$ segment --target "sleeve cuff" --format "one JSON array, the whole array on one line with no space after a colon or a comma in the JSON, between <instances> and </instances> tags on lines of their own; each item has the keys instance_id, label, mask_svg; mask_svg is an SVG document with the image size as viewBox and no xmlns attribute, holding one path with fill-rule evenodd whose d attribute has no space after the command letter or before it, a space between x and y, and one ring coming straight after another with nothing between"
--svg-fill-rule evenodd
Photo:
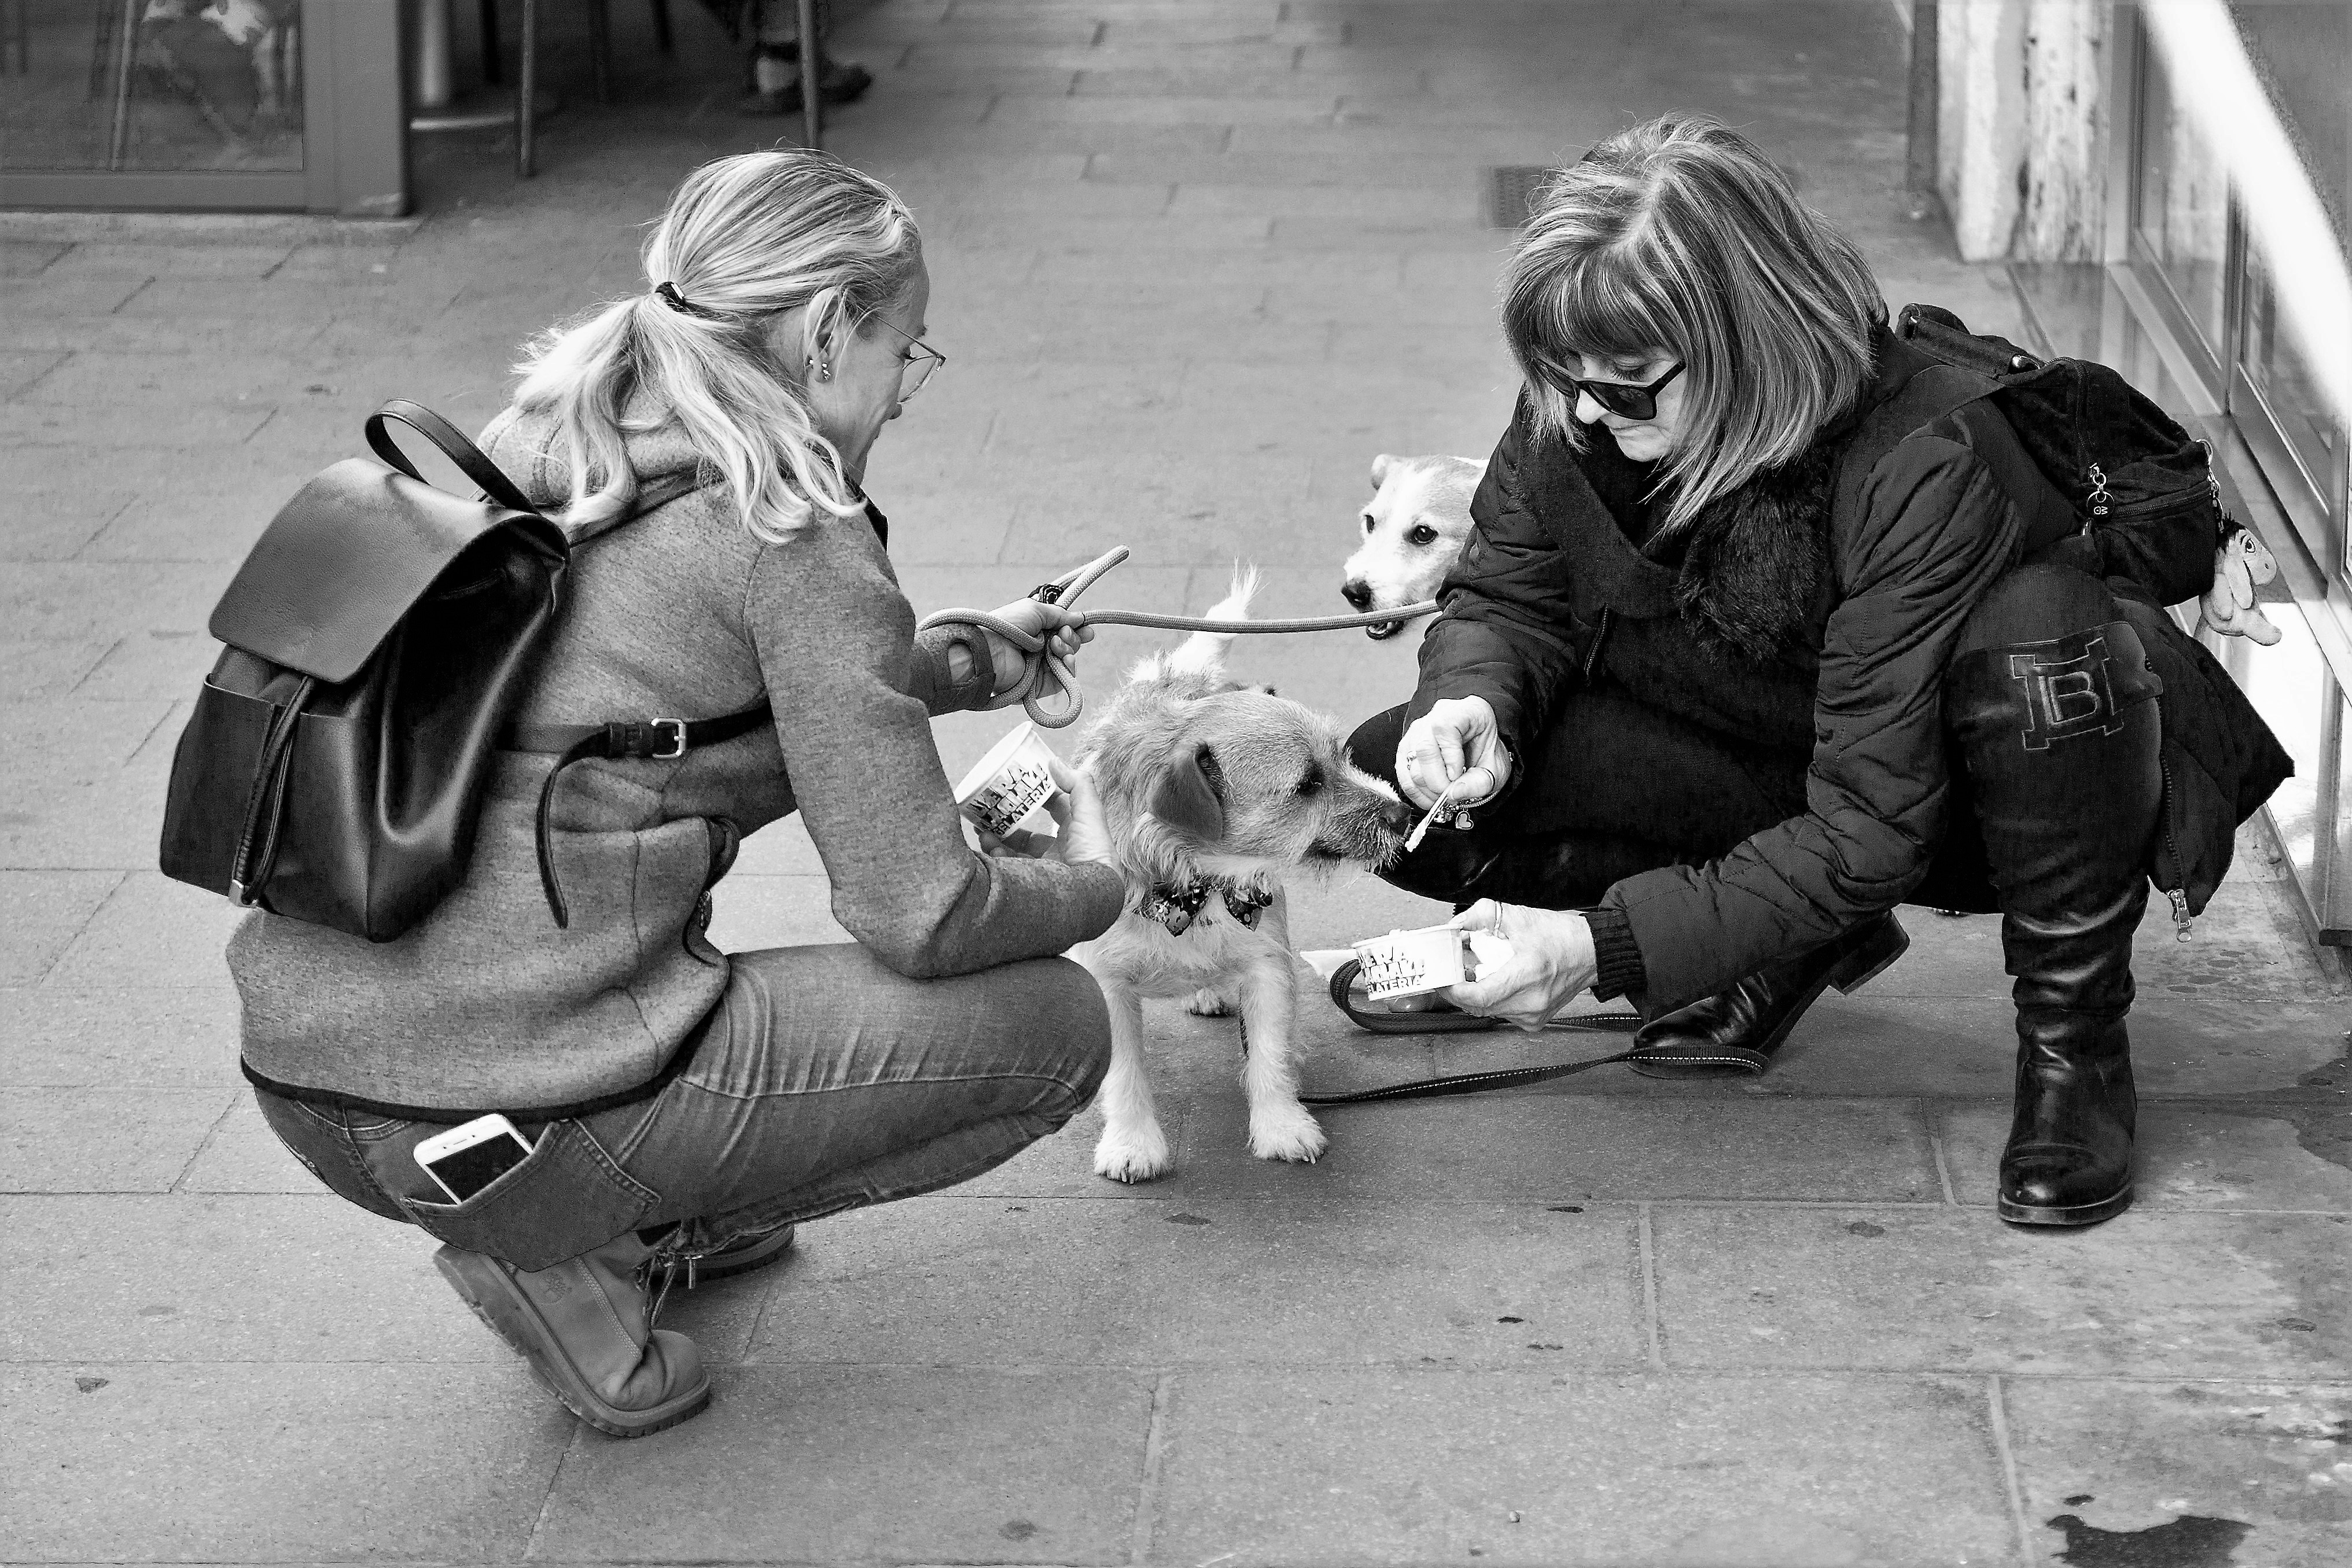
<instances>
[{"instance_id":1,"label":"sleeve cuff","mask_svg":"<svg viewBox=\"0 0 2352 1568\"><path fill-rule=\"evenodd\" d=\"M1620 910L1605 906L1586 911L1586 918L1595 943L1598 971L1592 988L1597 997L1604 1000L1622 995L1638 996L1646 991L1646 970L1627 916Z\"/></svg>"},{"instance_id":2,"label":"sleeve cuff","mask_svg":"<svg viewBox=\"0 0 2352 1568\"><path fill-rule=\"evenodd\" d=\"M982 634L976 627L953 622L918 634L915 644L919 666L918 678L929 689L913 692L934 715L980 707L993 699L993 660ZM960 682L953 678L950 657L950 649L962 646L969 661L966 677Z\"/></svg>"}]
</instances>

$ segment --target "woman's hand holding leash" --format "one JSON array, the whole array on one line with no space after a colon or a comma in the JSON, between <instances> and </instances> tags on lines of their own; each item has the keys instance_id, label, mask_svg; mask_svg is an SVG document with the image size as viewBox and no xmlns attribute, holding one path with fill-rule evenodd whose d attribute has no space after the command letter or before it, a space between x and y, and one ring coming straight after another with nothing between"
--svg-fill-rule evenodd
<instances>
[{"instance_id":1,"label":"woman's hand holding leash","mask_svg":"<svg viewBox=\"0 0 2352 1568\"><path fill-rule=\"evenodd\" d=\"M1024 679L1031 658L1042 658L1066 689L1076 687L1075 662L1079 648L1096 635L1081 616L1060 605L1029 596L1000 607L990 617L1005 629L984 623L977 623L988 647L993 668L993 689L997 694L982 710L993 710L1020 703L1031 687ZM1045 647L1031 650L1041 640Z\"/></svg>"},{"instance_id":2,"label":"woman's hand holding leash","mask_svg":"<svg viewBox=\"0 0 2352 1568\"><path fill-rule=\"evenodd\" d=\"M1470 768L1483 768L1492 776L1492 787L1476 798L1459 798L1452 804L1460 814L1501 792L1509 779L1512 765L1494 710L1483 697L1441 700L1407 729L1399 744L1395 773L1402 795L1424 811L1434 807L1449 787ZM1457 826L1468 826L1457 816Z\"/></svg>"},{"instance_id":3,"label":"woman's hand holding leash","mask_svg":"<svg viewBox=\"0 0 2352 1568\"><path fill-rule=\"evenodd\" d=\"M1510 961L1476 980L1447 987L1440 994L1464 1013L1499 1018L1525 1031L1538 1031L1594 982L1598 974L1597 952L1589 926L1581 913L1532 909L1487 900L1477 902L1447 922L1457 929L1492 932L1511 942Z\"/></svg>"}]
</instances>

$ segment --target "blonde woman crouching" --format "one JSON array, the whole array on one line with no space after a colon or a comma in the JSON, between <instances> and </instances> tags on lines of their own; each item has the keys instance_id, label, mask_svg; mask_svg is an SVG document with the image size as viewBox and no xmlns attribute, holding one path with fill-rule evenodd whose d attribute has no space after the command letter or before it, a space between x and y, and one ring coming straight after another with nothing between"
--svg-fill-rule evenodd
<instances>
[{"instance_id":1,"label":"blonde woman crouching","mask_svg":"<svg viewBox=\"0 0 2352 1568\"><path fill-rule=\"evenodd\" d=\"M566 770L553 796L543 892L533 817L553 756L510 754L485 810L467 883L419 928L382 946L257 911L231 942L247 1071L278 1136L339 1194L441 1237L440 1271L584 1421L620 1436L656 1431L702 1409L710 1387L691 1341L650 1326L647 1274L684 1259L707 1281L773 1261L798 1221L961 1183L1058 1128L1090 1100L1107 1066L1108 1016L1094 982L1057 953L1108 927L1123 899L1090 787L1076 776L1059 858L989 858L968 848L929 727L936 714L992 706L1023 673L1021 651L977 627L917 636L859 481L875 439L939 359L922 344L929 283L915 223L888 189L827 157L791 150L721 159L688 178L645 250L646 291L545 337L483 445L534 500L579 529L630 518L574 553L563 620L520 719L523 729L772 712L731 740L668 755L589 761ZM707 941L708 897L747 835L798 809L825 868L835 914L857 942L722 954ZM422 1139L496 1110L533 1142L530 1157L478 1196L453 1205L413 1158ZM1054 607L1026 600L999 612L1067 661L1087 636Z\"/></svg>"}]
</instances>

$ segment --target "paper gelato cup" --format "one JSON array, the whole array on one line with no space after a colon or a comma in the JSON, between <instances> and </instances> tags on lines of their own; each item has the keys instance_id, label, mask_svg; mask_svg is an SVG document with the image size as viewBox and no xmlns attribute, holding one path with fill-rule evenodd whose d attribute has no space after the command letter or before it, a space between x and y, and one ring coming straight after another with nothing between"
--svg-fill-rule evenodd
<instances>
[{"instance_id":1,"label":"paper gelato cup","mask_svg":"<svg viewBox=\"0 0 2352 1568\"><path fill-rule=\"evenodd\" d=\"M1024 722L999 741L957 785L953 795L962 814L977 826L1002 839L1016 830L1046 837L1055 837L1058 831L1047 807L1060 792L1051 778L1050 763L1054 755L1030 722Z\"/></svg>"},{"instance_id":2,"label":"paper gelato cup","mask_svg":"<svg viewBox=\"0 0 2352 1568\"><path fill-rule=\"evenodd\" d=\"M1509 942L1490 933L1442 926L1391 932L1354 944L1352 951L1361 964L1360 974L1370 999L1387 999L1427 994L1451 985L1478 979L1481 973L1507 963L1512 954Z\"/></svg>"},{"instance_id":3,"label":"paper gelato cup","mask_svg":"<svg viewBox=\"0 0 2352 1568\"><path fill-rule=\"evenodd\" d=\"M1394 931L1354 944L1367 994L1375 1000L1423 994L1464 982L1469 976L1465 967L1465 933L1458 928L1437 927Z\"/></svg>"}]
</instances>

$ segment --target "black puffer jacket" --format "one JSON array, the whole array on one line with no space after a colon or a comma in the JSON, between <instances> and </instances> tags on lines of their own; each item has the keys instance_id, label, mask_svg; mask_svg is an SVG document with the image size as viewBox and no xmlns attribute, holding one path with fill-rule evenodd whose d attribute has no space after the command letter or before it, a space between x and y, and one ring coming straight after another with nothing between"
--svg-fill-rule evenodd
<instances>
[{"instance_id":1,"label":"black puffer jacket","mask_svg":"<svg viewBox=\"0 0 2352 1568\"><path fill-rule=\"evenodd\" d=\"M1811 747L1806 812L1752 837L1706 867L1667 867L1618 882L1593 918L1606 981L1643 992L1653 1013L1695 1001L1901 901L1925 873L1944 829L1948 781L1939 686L1963 624L1991 584L2024 560L2074 533L2076 520L1983 395L1991 386L1880 331L1874 384L1803 458L1729 496L1696 522L1670 592L1598 545L1610 538L1630 554L1574 450L1537 428L1524 400L1473 501L1474 534L1441 593L1442 613L1426 632L1410 721L1442 699L1481 696L1492 705L1515 760L1534 754L1556 695L1567 683L1609 673L1699 722L1757 745ZM2170 860L2157 871L2199 909L2228 862L2232 830L2288 771L2284 758L2235 687L2162 613L2126 605L2164 680L2168 762L2179 774L2168 792Z\"/></svg>"}]
</instances>

